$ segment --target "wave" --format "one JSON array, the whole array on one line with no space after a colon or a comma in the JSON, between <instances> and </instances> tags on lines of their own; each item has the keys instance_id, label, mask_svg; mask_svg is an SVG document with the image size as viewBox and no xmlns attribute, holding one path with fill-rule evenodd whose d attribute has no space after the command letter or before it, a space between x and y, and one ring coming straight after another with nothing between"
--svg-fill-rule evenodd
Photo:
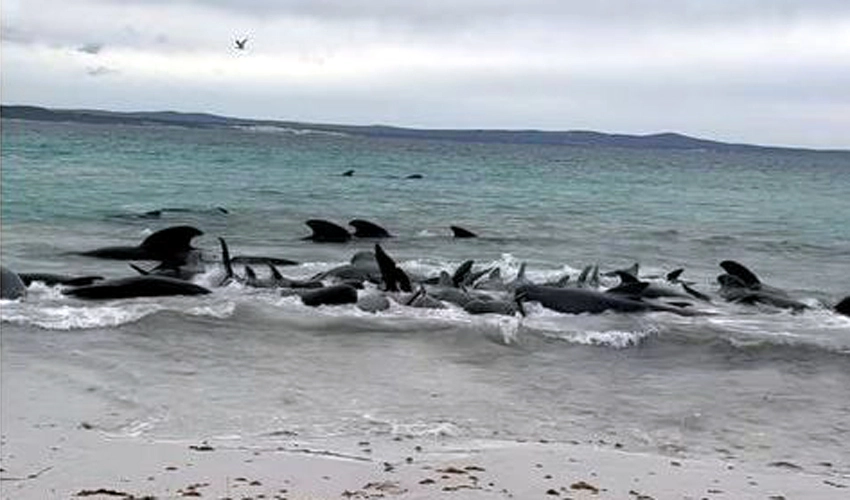
<instances>
[{"instance_id":1,"label":"wave","mask_svg":"<svg viewBox=\"0 0 850 500\"><path fill-rule=\"evenodd\" d=\"M449 305L443 309L415 309L395 303L386 311L375 313L361 311L355 305L305 307L297 296L281 296L277 290L252 289L235 283L215 289L211 295L200 297L174 297L85 302L65 297L58 288L34 285L25 301L2 301L0 320L4 323L54 330L72 330L121 327L163 313L174 313L179 326L180 316L213 318L230 321L234 331L249 331L256 326L278 325L282 328L323 335L370 333L417 334L423 332L447 332L452 335L465 335L508 346L522 346L539 339L548 342L616 349L650 348L660 345L679 345L691 349L722 344L729 349L742 351L772 348L789 350L809 349L850 356L850 319L823 308L794 313L730 304L717 304L708 309L706 316L684 317L664 312L633 314L614 313L569 315L555 312L533 303L527 304L527 316L470 315L457 306ZM504 269L503 277L510 279L518 273L519 263L510 253L480 265ZM403 263L406 269L425 275L448 266L446 262L414 260ZM303 277L323 269L328 264L309 263L295 266L294 276ZM541 280L559 275L565 269L536 271L532 279ZM199 277L199 282L215 282L215 272Z\"/></svg>"}]
</instances>

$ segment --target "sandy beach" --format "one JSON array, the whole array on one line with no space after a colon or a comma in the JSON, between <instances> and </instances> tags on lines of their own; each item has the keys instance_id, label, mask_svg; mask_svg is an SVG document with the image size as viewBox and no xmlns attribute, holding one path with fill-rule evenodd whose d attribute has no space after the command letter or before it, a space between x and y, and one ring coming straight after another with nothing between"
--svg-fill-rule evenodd
<instances>
[{"instance_id":1,"label":"sandy beach","mask_svg":"<svg viewBox=\"0 0 850 500\"><path fill-rule=\"evenodd\" d=\"M220 499L347 499L388 498L411 499L450 498L468 499L539 498L664 500L668 499L841 499L850 492L850 480L839 481L819 470L804 470L795 464L779 462L756 467L715 460L680 459L629 452L616 443L577 443L473 441L447 437L368 436L362 439L338 438L307 442L290 435L272 436L262 445L248 444L239 438L190 442L164 441L154 442L129 438L113 438L84 422L74 428L12 417L4 411L2 455L2 499L165 499L194 497Z\"/></svg>"}]
</instances>

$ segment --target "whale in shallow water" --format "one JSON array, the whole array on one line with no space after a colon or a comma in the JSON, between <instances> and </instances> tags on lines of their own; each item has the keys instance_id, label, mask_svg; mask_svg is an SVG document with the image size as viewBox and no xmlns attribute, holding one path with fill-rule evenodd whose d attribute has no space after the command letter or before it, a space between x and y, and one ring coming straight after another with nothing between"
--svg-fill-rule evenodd
<instances>
[{"instance_id":1,"label":"whale in shallow water","mask_svg":"<svg viewBox=\"0 0 850 500\"><path fill-rule=\"evenodd\" d=\"M105 279L98 275L76 276L65 275L49 273L19 273L19 276L26 286L30 286L34 282L38 282L43 283L48 286L55 286L59 285L66 286L83 286L92 284L97 281Z\"/></svg>"},{"instance_id":2,"label":"whale in shallow water","mask_svg":"<svg viewBox=\"0 0 850 500\"><path fill-rule=\"evenodd\" d=\"M646 287L645 283L633 284L634 294L630 296L618 293L607 293L589 289L575 288L559 288L540 285L526 284L518 287L515 293L517 301L526 301L537 302L549 309L568 314L578 314L587 313L596 314L608 311L623 312L638 312L661 311L690 316L698 313L678 306L644 301L639 299L640 289Z\"/></svg>"},{"instance_id":3,"label":"whale in shallow water","mask_svg":"<svg viewBox=\"0 0 850 500\"><path fill-rule=\"evenodd\" d=\"M351 238L351 234L344 228L332 222L322 219L311 219L304 222L312 230L312 234L302 239L322 243L343 243L348 242Z\"/></svg>"},{"instance_id":4,"label":"whale in shallow water","mask_svg":"<svg viewBox=\"0 0 850 500\"><path fill-rule=\"evenodd\" d=\"M372 222L361 219L354 219L349 222L349 225L355 228L354 236L358 238L388 238L392 236L386 229Z\"/></svg>"},{"instance_id":5,"label":"whale in shallow water","mask_svg":"<svg viewBox=\"0 0 850 500\"><path fill-rule=\"evenodd\" d=\"M726 300L732 302L752 305L757 304L764 304L780 308L798 311L808 309L809 306L790 297L786 291L765 284L750 270L738 262L727 260L720 263L720 267L727 273L718 276L717 280L721 287L719 293Z\"/></svg>"},{"instance_id":6,"label":"whale in shallow water","mask_svg":"<svg viewBox=\"0 0 850 500\"><path fill-rule=\"evenodd\" d=\"M357 288L347 284L337 284L300 293L301 300L306 305L310 306L352 304L358 302Z\"/></svg>"},{"instance_id":7,"label":"whale in shallow water","mask_svg":"<svg viewBox=\"0 0 850 500\"><path fill-rule=\"evenodd\" d=\"M454 225L451 225L450 228L455 238L474 238L478 235L462 227Z\"/></svg>"},{"instance_id":8,"label":"whale in shallow water","mask_svg":"<svg viewBox=\"0 0 850 500\"><path fill-rule=\"evenodd\" d=\"M210 294L210 290L191 282L170 277L154 275L146 275L106 280L95 284L64 290L63 294L83 299L117 299L141 297L152 297L186 295L197 295Z\"/></svg>"},{"instance_id":9,"label":"whale in shallow water","mask_svg":"<svg viewBox=\"0 0 850 500\"><path fill-rule=\"evenodd\" d=\"M25 284L18 274L4 266L0 266L0 298L10 300L20 299L26 295L26 286Z\"/></svg>"},{"instance_id":10,"label":"whale in shallow water","mask_svg":"<svg viewBox=\"0 0 850 500\"><path fill-rule=\"evenodd\" d=\"M204 233L193 226L174 226L157 231L143 240L141 244L134 246L118 246L104 247L80 253L80 255L106 259L123 260L146 260L157 261L173 265L181 265L186 262L190 254L198 251L190 245L192 239Z\"/></svg>"},{"instance_id":11,"label":"whale in shallow water","mask_svg":"<svg viewBox=\"0 0 850 500\"><path fill-rule=\"evenodd\" d=\"M846 316L850 316L850 296L843 298L838 304L837 303L834 307L835 312L842 314Z\"/></svg>"}]
</instances>

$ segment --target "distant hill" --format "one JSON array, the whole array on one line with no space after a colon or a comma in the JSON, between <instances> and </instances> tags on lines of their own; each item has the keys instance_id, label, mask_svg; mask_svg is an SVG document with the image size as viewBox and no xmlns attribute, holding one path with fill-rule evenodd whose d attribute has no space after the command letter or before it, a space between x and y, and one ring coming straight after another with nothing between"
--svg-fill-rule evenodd
<instances>
[{"instance_id":1,"label":"distant hill","mask_svg":"<svg viewBox=\"0 0 850 500\"><path fill-rule=\"evenodd\" d=\"M492 129L417 129L377 125L367 126L320 124L286 121L233 118L203 113L184 113L171 111L151 112L118 112L99 110L50 109L36 106L2 105L0 109L0 117L5 118L42 121L134 125L166 125L196 128L261 127L278 127L290 130L319 131L373 137L443 140L463 142L533 144L584 146L600 146L647 149L718 150L734 151L751 150L801 150L796 148L785 148L729 143L696 138L669 132L645 135L613 134L589 131L496 130Z\"/></svg>"}]
</instances>

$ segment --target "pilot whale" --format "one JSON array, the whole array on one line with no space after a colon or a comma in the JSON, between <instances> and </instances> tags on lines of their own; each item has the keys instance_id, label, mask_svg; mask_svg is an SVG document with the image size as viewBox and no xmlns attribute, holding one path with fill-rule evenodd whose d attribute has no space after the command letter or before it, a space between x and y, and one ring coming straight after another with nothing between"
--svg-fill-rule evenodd
<instances>
[{"instance_id":1,"label":"pilot whale","mask_svg":"<svg viewBox=\"0 0 850 500\"><path fill-rule=\"evenodd\" d=\"M578 314L587 313L596 314L608 311L623 312L638 312L661 311L687 316L691 316L699 313L679 306L649 302L618 293L609 293L583 288L559 288L541 285L525 284L518 287L515 293L517 301L528 301L537 302L549 309L568 314ZM645 287L649 284L643 283L633 284L635 297L639 297L640 289Z\"/></svg>"},{"instance_id":2,"label":"pilot whale","mask_svg":"<svg viewBox=\"0 0 850 500\"><path fill-rule=\"evenodd\" d=\"M26 286L25 284L18 274L4 266L0 266L0 298L10 300L21 298L26 295Z\"/></svg>"},{"instance_id":3,"label":"pilot whale","mask_svg":"<svg viewBox=\"0 0 850 500\"><path fill-rule=\"evenodd\" d=\"M105 259L124 260L149 260L178 265L186 262L190 253L197 250L190 245L192 239L204 233L193 226L184 226L169 227L155 232L143 240L141 244L134 246L118 246L104 247L79 253L81 255Z\"/></svg>"},{"instance_id":4,"label":"pilot whale","mask_svg":"<svg viewBox=\"0 0 850 500\"><path fill-rule=\"evenodd\" d=\"M63 290L63 294L83 299L119 299L128 298L210 294L210 290L199 285L184 280L158 275L145 275L106 280L95 284Z\"/></svg>"}]
</instances>

